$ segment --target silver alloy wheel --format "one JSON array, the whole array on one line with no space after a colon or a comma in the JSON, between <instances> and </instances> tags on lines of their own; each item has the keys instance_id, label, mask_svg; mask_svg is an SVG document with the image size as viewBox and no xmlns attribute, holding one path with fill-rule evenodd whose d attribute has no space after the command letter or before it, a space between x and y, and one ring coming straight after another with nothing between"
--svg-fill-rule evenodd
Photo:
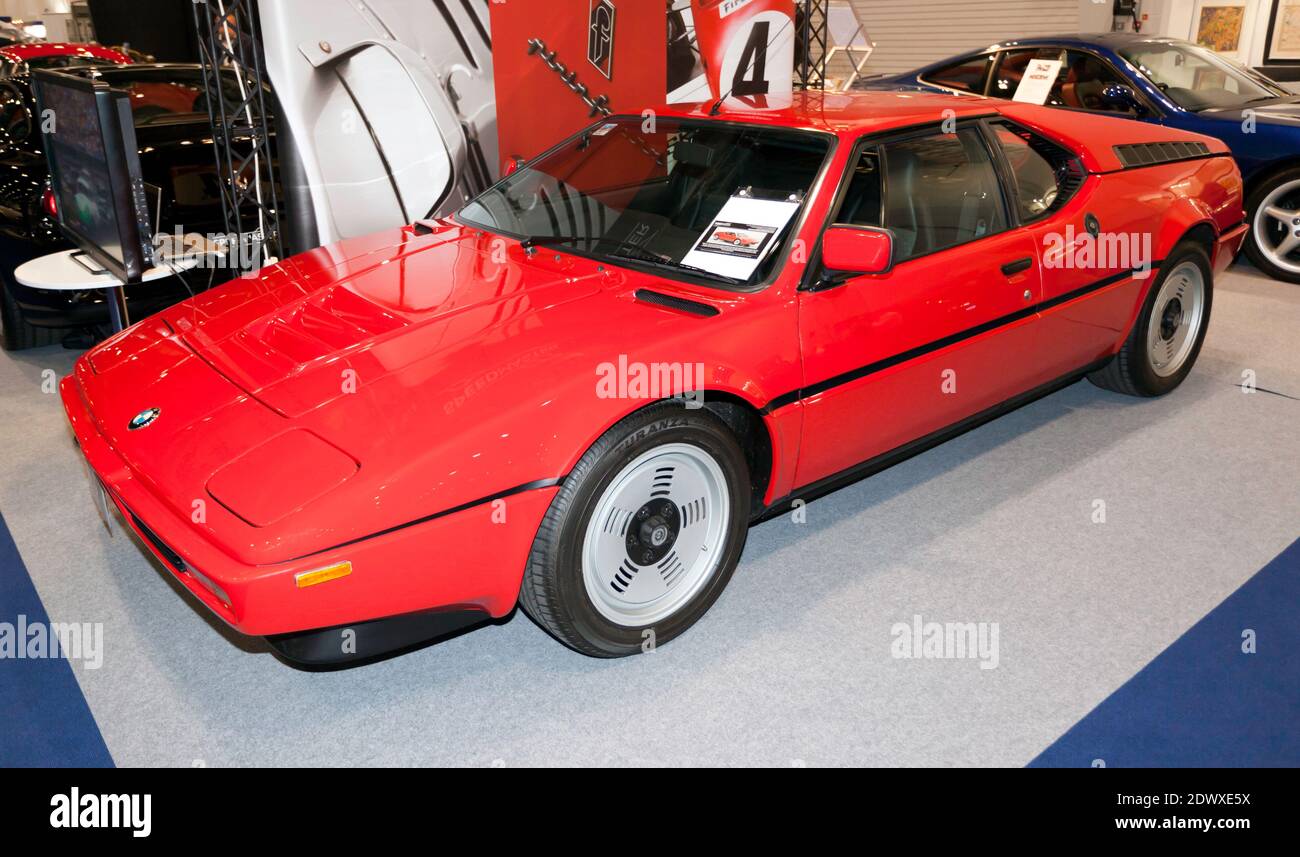
<instances>
[{"instance_id":1,"label":"silver alloy wheel","mask_svg":"<svg viewBox=\"0 0 1300 857\"><path fill-rule=\"evenodd\" d=\"M730 523L731 505L725 474L715 459L702 448L686 443L669 443L648 451L624 467L603 492L588 523L581 556L584 587L593 606L606 619L622 627L648 626L671 616L694 597L715 572L725 552L723 542Z\"/></svg>"},{"instance_id":2,"label":"silver alloy wheel","mask_svg":"<svg viewBox=\"0 0 1300 857\"><path fill-rule=\"evenodd\" d=\"M1300 179L1277 185L1259 205L1252 225L1255 242L1260 251L1272 264L1290 272L1300 274L1300 208L1300 200L1294 199L1287 201L1288 197L1300 197Z\"/></svg>"},{"instance_id":3,"label":"silver alloy wheel","mask_svg":"<svg viewBox=\"0 0 1300 857\"><path fill-rule=\"evenodd\" d=\"M1203 323L1206 291L1203 270L1193 261L1184 261L1171 271L1162 284L1153 306L1148 326L1147 341L1152 370L1160 377L1167 377L1176 373L1184 364L1192 351Z\"/></svg>"}]
</instances>

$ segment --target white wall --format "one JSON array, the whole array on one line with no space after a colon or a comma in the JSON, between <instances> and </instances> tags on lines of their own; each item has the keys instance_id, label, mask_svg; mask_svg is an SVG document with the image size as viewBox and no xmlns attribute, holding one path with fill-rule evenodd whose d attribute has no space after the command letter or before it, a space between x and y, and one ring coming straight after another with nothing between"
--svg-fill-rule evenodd
<instances>
[{"instance_id":1,"label":"white wall","mask_svg":"<svg viewBox=\"0 0 1300 857\"><path fill-rule=\"evenodd\" d=\"M1143 11L1151 16L1143 32L1148 34L1167 36L1191 40L1194 36L1194 21L1197 5L1196 0L1142 0ZM1240 61L1251 66L1263 65L1269 21L1271 16L1272 0L1248 0L1243 28Z\"/></svg>"},{"instance_id":2,"label":"white wall","mask_svg":"<svg viewBox=\"0 0 1300 857\"><path fill-rule=\"evenodd\" d=\"M40 20L44 12L69 12L70 0L0 0L0 15L27 20Z\"/></svg>"},{"instance_id":3,"label":"white wall","mask_svg":"<svg viewBox=\"0 0 1300 857\"><path fill-rule=\"evenodd\" d=\"M1113 28L1114 21L1112 0L1103 0L1099 2L1095 0L1079 0L1080 14L1079 32L1084 33L1110 32Z\"/></svg>"},{"instance_id":4,"label":"white wall","mask_svg":"<svg viewBox=\"0 0 1300 857\"><path fill-rule=\"evenodd\" d=\"M904 0L896 3L883 0L849 0L877 46L863 74L890 74L910 70L952 55L1016 37L1111 31L1114 21L1112 0ZM1143 33L1191 39L1198 0L1140 0ZM1248 0L1239 59L1248 66L1262 65L1273 0ZM833 77L846 76L848 70L845 59L836 59L828 73Z\"/></svg>"},{"instance_id":5,"label":"white wall","mask_svg":"<svg viewBox=\"0 0 1300 857\"><path fill-rule=\"evenodd\" d=\"M1110 29L1110 0L1100 5L1088 0L906 0L902 2L883 2L879 0L850 0L876 46L864 74L895 73L910 70L967 50L978 49L1008 38L1059 34ZM839 71L832 67L833 76Z\"/></svg>"}]
</instances>

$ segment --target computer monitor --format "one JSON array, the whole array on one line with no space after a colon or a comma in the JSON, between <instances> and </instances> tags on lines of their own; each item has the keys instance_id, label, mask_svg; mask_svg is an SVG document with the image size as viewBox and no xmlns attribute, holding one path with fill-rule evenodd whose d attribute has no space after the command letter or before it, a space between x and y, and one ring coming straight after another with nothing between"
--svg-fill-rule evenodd
<instances>
[{"instance_id":1,"label":"computer monitor","mask_svg":"<svg viewBox=\"0 0 1300 857\"><path fill-rule=\"evenodd\" d=\"M124 284L140 283L144 271L154 264L148 200L142 180L133 119L128 95L99 80L52 70L35 70L33 84L60 228L76 246Z\"/></svg>"}]
</instances>

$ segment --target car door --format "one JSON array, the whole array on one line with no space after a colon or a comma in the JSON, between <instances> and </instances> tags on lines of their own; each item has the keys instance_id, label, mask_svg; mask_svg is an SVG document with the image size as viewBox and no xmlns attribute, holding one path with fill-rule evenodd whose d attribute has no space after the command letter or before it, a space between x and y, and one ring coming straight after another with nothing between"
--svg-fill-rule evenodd
<instances>
[{"instance_id":1,"label":"car door","mask_svg":"<svg viewBox=\"0 0 1300 857\"><path fill-rule=\"evenodd\" d=\"M1132 289L1120 288L1136 270L1139 281L1153 272L1149 206L1141 202L1150 190L1124 173L1089 178L1075 153L1033 131L1002 117L984 122L1004 161L1016 216L1039 253L1042 283L1040 343L1034 352L1039 384L1100 359L1120 337L1132 300Z\"/></svg>"},{"instance_id":2,"label":"car door","mask_svg":"<svg viewBox=\"0 0 1300 857\"><path fill-rule=\"evenodd\" d=\"M1020 390L1031 373L1034 306L1040 296L1038 258L1031 237L1013 223L988 137L976 121L945 134L937 127L864 143L850 161L832 222L886 228L894 237L893 266L883 273L834 279L824 274L800 293L800 332L804 366L804 432L795 484L806 486L996 405Z\"/></svg>"}]
</instances>

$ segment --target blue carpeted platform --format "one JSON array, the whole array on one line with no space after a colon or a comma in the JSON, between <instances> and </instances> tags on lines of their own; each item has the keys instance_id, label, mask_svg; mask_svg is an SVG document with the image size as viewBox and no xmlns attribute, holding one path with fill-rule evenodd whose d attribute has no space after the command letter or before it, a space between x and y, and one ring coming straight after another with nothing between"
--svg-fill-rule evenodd
<instances>
[{"instance_id":1,"label":"blue carpeted platform","mask_svg":"<svg viewBox=\"0 0 1300 857\"><path fill-rule=\"evenodd\" d=\"M1091 766L1099 758L1108 767L1300 766L1300 539L1283 552L1030 763L1031 767ZM1243 633L1254 632L1255 654L1243 653Z\"/></svg>"},{"instance_id":2,"label":"blue carpeted platform","mask_svg":"<svg viewBox=\"0 0 1300 857\"><path fill-rule=\"evenodd\" d=\"M112 767L113 760L73 673L74 666L64 658L28 658L0 657L0 767ZM50 621L1 514L0 514L0 623L7 623L16 631L21 615L28 627Z\"/></svg>"}]
</instances>

